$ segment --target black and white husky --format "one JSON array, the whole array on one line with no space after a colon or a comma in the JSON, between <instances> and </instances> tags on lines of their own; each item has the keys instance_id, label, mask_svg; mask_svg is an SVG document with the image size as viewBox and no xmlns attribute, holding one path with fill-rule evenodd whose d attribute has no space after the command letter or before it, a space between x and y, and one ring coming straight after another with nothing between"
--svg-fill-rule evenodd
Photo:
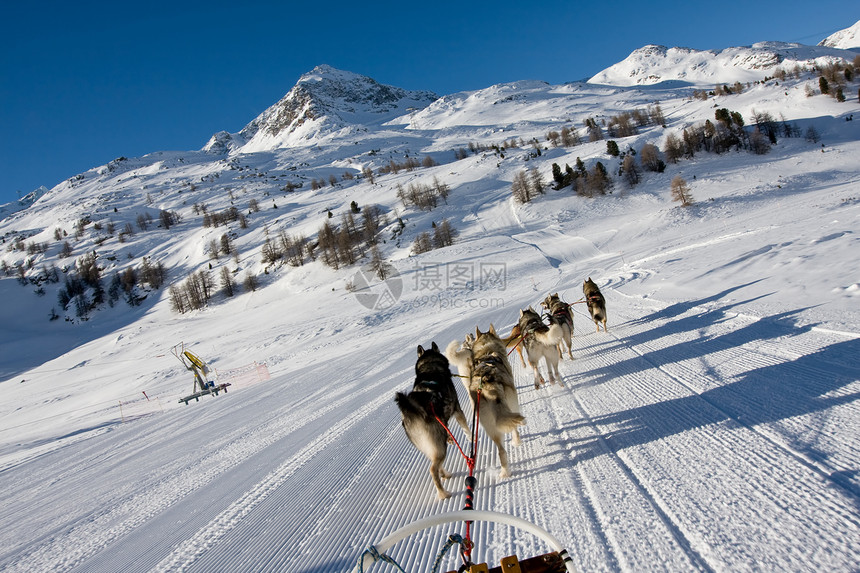
<instances>
[{"instance_id":1,"label":"black and white husky","mask_svg":"<svg viewBox=\"0 0 860 573\"><path fill-rule=\"evenodd\" d=\"M555 324L559 324L562 329L562 340L567 347L570 359L573 360L572 349L572 337L574 330L573 316L570 304L562 301L558 293L555 293L547 296L545 300L541 302L541 306L547 311L550 325ZM559 350L562 351L561 347L559 342Z\"/></svg>"},{"instance_id":2,"label":"black and white husky","mask_svg":"<svg viewBox=\"0 0 860 573\"><path fill-rule=\"evenodd\" d=\"M551 383L563 386L558 369L558 363L560 358L559 343L562 339L563 333L562 327L557 324L548 326L543 323L539 314L530 307L520 311L520 317L518 323L523 338L522 343L528 357L528 361L534 372L534 385L536 389L544 385L545 381L539 370L539 363L542 357L547 364L548 374Z\"/></svg>"},{"instance_id":3,"label":"black and white husky","mask_svg":"<svg viewBox=\"0 0 860 573\"><path fill-rule=\"evenodd\" d=\"M443 467L446 456L449 437L446 425L453 415L468 437L470 433L465 416L460 406L447 360L434 341L431 349L425 350L420 344L417 349L418 357L415 367L416 376L412 391L407 394L400 392L396 393L395 400L401 413L403 427L407 436L414 446L427 457L431 464L429 470L440 501L449 498L451 494L443 488L440 477L447 479L452 476Z\"/></svg>"}]
</instances>

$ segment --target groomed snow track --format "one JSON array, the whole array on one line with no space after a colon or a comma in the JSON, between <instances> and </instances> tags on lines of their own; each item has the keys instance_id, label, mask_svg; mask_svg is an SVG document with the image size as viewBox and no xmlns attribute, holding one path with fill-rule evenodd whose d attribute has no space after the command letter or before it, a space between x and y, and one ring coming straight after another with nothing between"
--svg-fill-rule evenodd
<instances>
[{"instance_id":1,"label":"groomed snow track","mask_svg":"<svg viewBox=\"0 0 860 573\"><path fill-rule=\"evenodd\" d=\"M545 528L567 547L578 571L853 571L860 562L860 446L860 365L860 338L795 326L790 316L752 317L737 313L717 296L666 306L609 290L609 333L596 333L581 304L576 307L575 360L561 363L566 387L533 388L531 375L512 354L526 424L521 447L510 449L513 477L499 481L496 453L482 434L477 473L476 509L512 514ZM463 508L465 464L453 447L449 451L451 500L437 502L424 460L404 438L392 393L412 384L413 343L405 344L406 330L358 339L336 359L329 350L326 363L305 365L264 384L211 401L93 433L91 438L0 471L3 488L0 516L0 568L4 571L284 571L304 573L350 570L365 547L414 520ZM475 526L476 559L496 564L505 555L533 556L550 550L538 539L505 525ZM462 526L440 526L398 544L389 552L407 571L426 571L450 532L462 533ZM432 337L442 345L475 327L464 323ZM378 359L396 344L396 360ZM39 519L42 514L63 515L55 520ZM444 565L458 566L453 554Z\"/></svg>"}]
</instances>

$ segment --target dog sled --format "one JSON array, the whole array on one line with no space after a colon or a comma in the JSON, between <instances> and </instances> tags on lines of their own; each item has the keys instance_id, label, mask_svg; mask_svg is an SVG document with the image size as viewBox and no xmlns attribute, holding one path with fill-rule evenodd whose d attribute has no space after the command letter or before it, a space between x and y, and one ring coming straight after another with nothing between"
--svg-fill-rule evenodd
<instances>
[{"instance_id":1,"label":"dog sled","mask_svg":"<svg viewBox=\"0 0 860 573\"><path fill-rule=\"evenodd\" d=\"M456 572L463 573L574 573L575 569L568 553L557 539L540 527L515 516L489 511L474 510L474 497L477 480L474 474L478 457L479 427L482 395L486 381L482 377L473 397L473 417L472 424L471 435L471 453L467 454L448 427L445 421L431 408L434 418L447 432L450 442L454 443L468 465L468 474L465 479L465 505L464 510L430 517L405 526L375 544L370 545L359 557L354 573L363 573L374 563L381 560L397 568L402 573L406 573L387 552L398 542L427 529L448 523L465 522L465 535L453 534L448 536L433 564L432 573L439 573L441 565L447 553L455 544L459 546L463 564ZM535 535L549 545L551 552L522 560L515 554L502 559L498 567L492 567L486 563L474 563L471 558L474 547L471 534L473 524L477 521L508 525ZM479 329L470 351L474 352L482 337L491 335L499 343L504 354L504 344L491 326L489 333L481 333ZM507 462L502 461L503 472L507 475ZM500 461L504 458L504 450L500 448ZM423 348L419 346L419 358L422 354ZM434 342L433 349L439 351Z\"/></svg>"},{"instance_id":2,"label":"dog sled","mask_svg":"<svg viewBox=\"0 0 860 573\"><path fill-rule=\"evenodd\" d=\"M498 567L491 567L486 563L471 563L471 541L454 534L450 535L438 554L433 565L432 573L439 573L442 561L447 553L454 544L459 544L464 555L464 565L459 568L459 573L576 573L573 563L567 551L555 537L541 527L517 517L497 512L472 510L467 509L426 518L407 525L389 535L377 543L368 547L359 558L353 573L363 573L377 561L382 561L403 571L394 559L385 553L397 543L424 530L441 525L463 521L468 524L474 521L489 522L512 526L518 529L534 535L550 546L551 552L521 560L516 554L503 558Z\"/></svg>"},{"instance_id":3,"label":"dog sled","mask_svg":"<svg viewBox=\"0 0 860 573\"><path fill-rule=\"evenodd\" d=\"M171 351L183 365L186 369L192 372L194 376L194 380L193 393L180 398L179 402L187 405L189 401L193 400L198 401L201 396L212 395L216 396L222 391L226 394L229 383L217 384L213 381L206 380L207 375L210 371L205 362L189 350L186 349L183 342L171 348Z\"/></svg>"}]
</instances>

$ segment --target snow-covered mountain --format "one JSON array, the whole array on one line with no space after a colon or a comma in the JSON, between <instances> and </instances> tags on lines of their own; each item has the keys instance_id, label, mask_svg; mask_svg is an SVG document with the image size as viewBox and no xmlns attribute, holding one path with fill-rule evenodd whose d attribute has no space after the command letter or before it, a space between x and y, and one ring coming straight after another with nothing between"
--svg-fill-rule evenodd
<instances>
[{"instance_id":1,"label":"snow-covered mountain","mask_svg":"<svg viewBox=\"0 0 860 573\"><path fill-rule=\"evenodd\" d=\"M694 85L759 81L774 74L778 67L789 72L796 66L804 67L823 66L833 62L850 60L856 55L838 47L815 47L794 43L772 42L760 42L751 46L727 48L722 50L697 50L688 48L651 45L635 50L624 60L602 71L591 78L589 83L623 86L650 85L671 81L679 81Z\"/></svg>"},{"instance_id":2,"label":"snow-covered mountain","mask_svg":"<svg viewBox=\"0 0 860 573\"><path fill-rule=\"evenodd\" d=\"M852 26L846 29L841 30L827 37L817 45L821 46L847 50L860 50L860 20Z\"/></svg>"},{"instance_id":3,"label":"snow-covered mountain","mask_svg":"<svg viewBox=\"0 0 860 573\"><path fill-rule=\"evenodd\" d=\"M219 133L201 150L123 157L76 175L0 221L0 571L253 571L340 572L350 570L367 547L405 524L462 508L467 463L449 448L450 500L437 501L424 460L404 436L393 395L412 386L417 345L446 344L491 325L507 336L522 310L557 292L574 307L573 359L561 362L564 386L534 388L532 370L510 355L525 423L522 446L509 448L512 477L500 479L496 450L479 435L475 508L515 515L547 530L566 546L578 571L855 571L860 559L860 282L856 262L860 238L860 102L821 91L820 73L833 73L831 86L857 93L852 51L784 44L711 52L644 48L634 77L657 81L621 85L620 78L556 85L524 80L441 97L380 85L369 78L320 66L237 134ZM548 551L542 542L507 526L475 525L475 558L493 564L512 552L524 558ZM407 570L428 570L449 533L463 533L456 524L432 529L392 548L391 555ZM184 345L207 362L213 382L231 384L227 393L182 405L194 378L172 353ZM597 332L580 297L586 277L596 280L608 301L609 332ZM779 59L800 64L782 79L767 79ZM522 203L511 192L525 180L535 195ZM682 208L672 192L686 187L694 202ZM456 232L452 245L438 239L446 221ZM377 257L388 264L384 281L369 264ZM459 567L454 550L442 562L445 571ZM470 404L458 381L461 404Z\"/></svg>"},{"instance_id":4,"label":"snow-covered mountain","mask_svg":"<svg viewBox=\"0 0 860 573\"><path fill-rule=\"evenodd\" d=\"M371 78L322 65L301 77L295 86L279 101L267 109L235 135L222 132L214 135L204 148L206 151L222 153L232 151L250 153L298 145L313 145L319 139L336 132L340 138L347 135L340 130L357 131L368 125L377 125L426 106L439 97L427 91L409 91L399 88L380 84Z\"/></svg>"}]
</instances>

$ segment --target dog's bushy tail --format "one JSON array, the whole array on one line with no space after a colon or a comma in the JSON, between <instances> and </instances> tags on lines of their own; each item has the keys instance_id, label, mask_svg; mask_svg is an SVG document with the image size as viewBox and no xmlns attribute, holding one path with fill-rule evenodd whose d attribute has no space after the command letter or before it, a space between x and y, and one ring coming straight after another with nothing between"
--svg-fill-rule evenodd
<instances>
[{"instance_id":1,"label":"dog's bushy tail","mask_svg":"<svg viewBox=\"0 0 860 573\"><path fill-rule=\"evenodd\" d=\"M412 395L401 392L397 392L394 399L401 413L406 416L414 416L422 418L427 418L428 416L427 409L415 399Z\"/></svg>"},{"instance_id":2,"label":"dog's bushy tail","mask_svg":"<svg viewBox=\"0 0 860 573\"><path fill-rule=\"evenodd\" d=\"M520 414L513 412L507 408L504 408L497 412L496 421L496 426L504 433L510 433L517 429L520 426L525 424L525 417Z\"/></svg>"},{"instance_id":3,"label":"dog's bushy tail","mask_svg":"<svg viewBox=\"0 0 860 573\"><path fill-rule=\"evenodd\" d=\"M563 328L558 324L552 324L547 332L543 334L536 333L536 337L542 344L549 345L554 345L561 341L563 337Z\"/></svg>"},{"instance_id":4,"label":"dog's bushy tail","mask_svg":"<svg viewBox=\"0 0 860 573\"><path fill-rule=\"evenodd\" d=\"M449 342L444 354L451 364L460 368L468 367L469 359L471 355L471 351L467 349L461 349L461 342L456 340Z\"/></svg>"}]
</instances>

